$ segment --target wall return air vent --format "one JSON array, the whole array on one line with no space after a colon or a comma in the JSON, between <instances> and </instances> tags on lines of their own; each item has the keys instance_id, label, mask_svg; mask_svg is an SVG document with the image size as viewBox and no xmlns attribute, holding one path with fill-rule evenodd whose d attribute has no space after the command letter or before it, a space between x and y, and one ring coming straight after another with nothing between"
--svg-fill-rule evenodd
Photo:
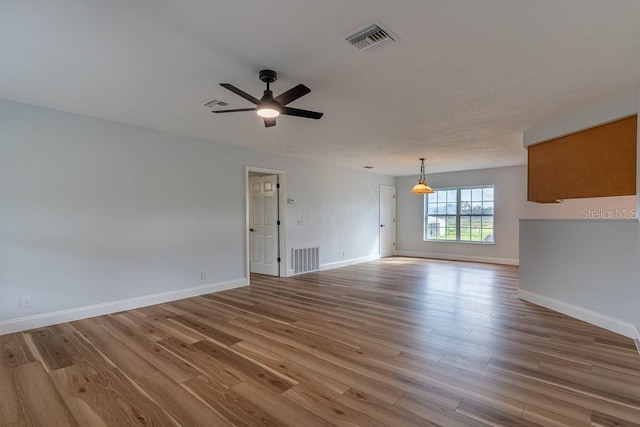
<instances>
[{"instance_id":1,"label":"wall return air vent","mask_svg":"<svg viewBox=\"0 0 640 427\"><path fill-rule=\"evenodd\" d=\"M380 48L386 45L393 43L398 39L397 36L387 29L378 21L374 21L366 26L355 31L344 37L346 41L357 48L361 51L367 53Z\"/></svg>"},{"instance_id":2,"label":"wall return air vent","mask_svg":"<svg viewBox=\"0 0 640 427\"><path fill-rule=\"evenodd\" d=\"M307 248L292 248L292 267L295 274L310 272L319 270L319 247L309 247Z\"/></svg>"}]
</instances>

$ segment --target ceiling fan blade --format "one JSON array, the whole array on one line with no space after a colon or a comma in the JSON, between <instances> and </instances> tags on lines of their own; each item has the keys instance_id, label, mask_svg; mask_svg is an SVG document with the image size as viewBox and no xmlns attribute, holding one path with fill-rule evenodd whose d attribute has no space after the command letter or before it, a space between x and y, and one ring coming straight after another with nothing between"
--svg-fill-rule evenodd
<instances>
[{"instance_id":1,"label":"ceiling fan blade","mask_svg":"<svg viewBox=\"0 0 640 427\"><path fill-rule=\"evenodd\" d=\"M312 111L299 109L288 107L282 107L281 114L301 117L315 119L320 119L323 115L323 113L316 112Z\"/></svg>"},{"instance_id":2,"label":"ceiling fan blade","mask_svg":"<svg viewBox=\"0 0 640 427\"><path fill-rule=\"evenodd\" d=\"M252 96L238 88L230 84L226 83L221 83L220 85L225 88L231 91L245 99L257 105L261 102L256 98Z\"/></svg>"},{"instance_id":3,"label":"ceiling fan blade","mask_svg":"<svg viewBox=\"0 0 640 427\"><path fill-rule=\"evenodd\" d=\"M265 127L271 127L276 125L276 118L266 118L262 119L264 120Z\"/></svg>"},{"instance_id":4,"label":"ceiling fan blade","mask_svg":"<svg viewBox=\"0 0 640 427\"><path fill-rule=\"evenodd\" d=\"M309 88L302 84L299 84L291 89L277 96L274 100L284 106L289 103L311 92Z\"/></svg>"},{"instance_id":5,"label":"ceiling fan blade","mask_svg":"<svg viewBox=\"0 0 640 427\"><path fill-rule=\"evenodd\" d=\"M233 109L223 110L211 111L214 113L228 113L232 112L251 111L256 111L257 108L243 108L239 109Z\"/></svg>"}]
</instances>

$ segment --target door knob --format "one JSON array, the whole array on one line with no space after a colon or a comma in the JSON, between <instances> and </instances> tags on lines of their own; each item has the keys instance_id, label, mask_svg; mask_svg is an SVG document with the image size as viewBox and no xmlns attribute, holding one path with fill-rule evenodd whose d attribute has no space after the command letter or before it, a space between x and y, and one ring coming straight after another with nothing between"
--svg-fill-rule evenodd
<instances>
[{"instance_id":1,"label":"door knob","mask_svg":"<svg viewBox=\"0 0 640 427\"><path fill-rule=\"evenodd\" d=\"M383 224L380 225L381 228L386 226Z\"/></svg>"},{"instance_id":2,"label":"door knob","mask_svg":"<svg viewBox=\"0 0 640 427\"><path fill-rule=\"evenodd\" d=\"M252 232L255 230L252 228L250 228L249 231Z\"/></svg>"}]
</instances>

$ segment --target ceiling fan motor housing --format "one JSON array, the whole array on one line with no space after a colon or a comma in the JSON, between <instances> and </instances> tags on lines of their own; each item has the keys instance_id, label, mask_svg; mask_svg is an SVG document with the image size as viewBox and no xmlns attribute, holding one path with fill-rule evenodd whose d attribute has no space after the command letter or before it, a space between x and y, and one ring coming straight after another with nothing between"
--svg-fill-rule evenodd
<instances>
[{"instance_id":1,"label":"ceiling fan motor housing","mask_svg":"<svg viewBox=\"0 0 640 427\"><path fill-rule=\"evenodd\" d=\"M262 103L273 100L273 93L272 91L267 89L267 90L264 91L263 96L260 100L261 104ZM274 100L273 102L275 102Z\"/></svg>"},{"instance_id":2,"label":"ceiling fan motor housing","mask_svg":"<svg viewBox=\"0 0 640 427\"><path fill-rule=\"evenodd\" d=\"M261 70L259 73L259 77L262 82L268 83L272 83L276 81L277 79L277 74L275 71L271 70Z\"/></svg>"}]
</instances>

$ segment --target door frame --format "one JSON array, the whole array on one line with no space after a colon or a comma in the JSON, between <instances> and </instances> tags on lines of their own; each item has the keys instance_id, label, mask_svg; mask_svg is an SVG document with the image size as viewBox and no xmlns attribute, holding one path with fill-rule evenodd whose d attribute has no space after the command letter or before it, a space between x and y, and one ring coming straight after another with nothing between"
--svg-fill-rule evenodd
<instances>
[{"instance_id":1,"label":"door frame","mask_svg":"<svg viewBox=\"0 0 640 427\"><path fill-rule=\"evenodd\" d=\"M278 176L279 191L278 192L278 214L280 225L278 228L278 257L280 258L279 269L279 277L286 277L287 267L286 232L286 171L252 166L245 166L245 178L244 182L245 190L245 260L247 285L250 285L250 271L251 267L250 260L250 234L249 230L250 214L250 200L249 177L250 172L265 173Z\"/></svg>"},{"instance_id":2,"label":"door frame","mask_svg":"<svg viewBox=\"0 0 640 427\"><path fill-rule=\"evenodd\" d=\"M381 185L379 187L379 226L378 228L379 234L378 238L379 242L379 253L381 258L384 256L394 256L397 251L397 230L396 226L397 222L396 220L397 216L397 197L395 197L397 192L395 186ZM393 249L391 255L383 255L382 246L382 227L380 227L382 220L383 201L382 194L383 189L392 189L394 194L393 202L394 206L394 220L392 225L394 242Z\"/></svg>"}]
</instances>

